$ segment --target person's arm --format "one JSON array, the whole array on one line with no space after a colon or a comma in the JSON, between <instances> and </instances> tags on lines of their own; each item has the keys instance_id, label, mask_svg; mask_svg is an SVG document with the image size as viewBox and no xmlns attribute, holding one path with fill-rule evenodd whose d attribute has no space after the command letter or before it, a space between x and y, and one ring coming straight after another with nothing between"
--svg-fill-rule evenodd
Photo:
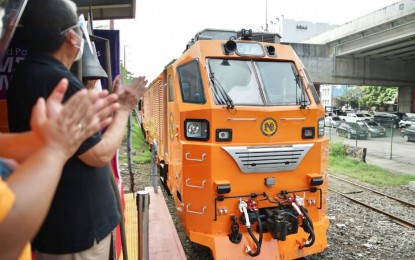
<instances>
[{"instance_id":1,"label":"person's arm","mask_svg":"<svg viewBox=\"0 0 415 260\"><path fill-rule=\"evenodd\" d=\"M43 99L39 99L32 112L31 125L33 132L41 142L41 146L11 174L6 183L15 196L15 202L5 218L0 223L0 259L17 259L25 244L32 239L43 222L48 210L61 175L62 169L68 158L73 155L81 143L94 133L111 124L112 118L108 117L118 107L118 103L108 102L108 98L103 98L97 93L85 91L79 91L63 106L59 105L61 100L57 103L48 101L48 105Z\"/></svg>"},{"instance_id":2,"label":"person's arm","mask_svg":"<svg viewBox=\"0 0 415 260\"><path fill-rule=\"evenodd\" d=\"M46 215L58 183L60 178L60 174L67 159L63 154L48 147L43 147L36 152L12 173L7 182L8 185L14 194L16 199L14 204L8 215L0 225L0 259L17 259L20 253L27 242L31 240L38 230Z\"/></svg>"},{"instance_id":3,"label":"person's arm","mask_svg":"<svg viewBox=\"0 0 415 260\"><path fill-rule=\"evenodd\" d=\"M33 132L23 132L25 133L8 134L10 133L4 134L0 134L0 157L12 158L17 161L21 162L25 159L37 149L41 146L41 142Z\"/></svg>"},{"instance_id":4,"label":"person's arm","mask_svg":"<svg viewBox=\"0 0 415 260\"><path fill-rule=\"evenodd\" d=\"M22 162L24 160L41 146L43 144L36 135L31 131L21 133L14 133L0 134L0 157L12 158L18 162ZM63 108L61 103L66 90L68 82L65 78L64 80L60 81L54 90L48 98L46 102L50 116L57 113ZM100 119L108 115L108 109L114 110L119 106L115 102L117 99L115 95L107 95L107 92L102 92L96 97L98 98L95 106L101 110L96 110ZM97 107L102 105L102 108Z\"/></svg>"},{"instance_id":5,"label":"person's arm","mask_svg":"<svg viewBox=\"0 0 415 260\"><path fill-rule=\"evenodd\" d=\"M120 103L120 109L115 113L113 121L105 131L100 142L87 151L80 155L78 157L86 164L93 167L102 167L108 163L113 157L120 145L124 136L126 126L128 121L129 115L132 110L136 105L144 90L147 82L144 77L139 77L130 84L124 88L120 87L119 78L117 77L114 82L116 92L119 96L118 102Z\"/></svg>"}]
</instances>

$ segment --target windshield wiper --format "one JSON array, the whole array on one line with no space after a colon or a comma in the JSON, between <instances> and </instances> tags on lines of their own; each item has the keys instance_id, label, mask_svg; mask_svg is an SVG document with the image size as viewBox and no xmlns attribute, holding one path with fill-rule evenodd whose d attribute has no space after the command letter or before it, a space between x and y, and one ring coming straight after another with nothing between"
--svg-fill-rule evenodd
<instances>
[{"instance_id":1,"label":"windshield wiper","mask_svg":"<svg viewBox=\"0 0 415 260\"><path fill-rule=\"evenodd\" d=\"M301 76L295 72L295 75L296 87L301 90L301 94L299 102L300 108L301 109L305 109L307 101L305 95L305 90L302 83Z\"/></svg>"},{"instance_id":2,"label":"windshield wiper","mask_svg":"<svg viewBox=\"0 0 415 260\"><path fill-rule=\"evenodd\" d=\"M307 100L306 99L305 89L304 89L301 78L296 69L292 64L291 68L295 77L296 87L301 90L300 99L299 101L298 101L295 101L299 103L300 107L300 109L305 109L306 107ZM296 100L297 100L297 89L296 91Z\"/></svg>"},{"instance_id":3,"label":"windshield wiper","mask_svg":"<svg viewBox=\"0 0 415 260\"><path fill-rule=\"evenodd\" d=\"M227 105L227 109L234 109L234 104L231 98L228 94L223 88L219 82L214 76L214 73L211 72L209 76L211 83L212 83L214 96L218 104L225 104Z\"/></svg>"}]
</instances>

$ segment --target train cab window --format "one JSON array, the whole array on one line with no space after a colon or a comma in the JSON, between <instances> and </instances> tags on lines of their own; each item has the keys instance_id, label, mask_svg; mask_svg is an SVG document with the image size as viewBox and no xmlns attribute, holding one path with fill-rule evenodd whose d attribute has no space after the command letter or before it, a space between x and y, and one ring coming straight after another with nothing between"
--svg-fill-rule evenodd
<instances>
[{"instance_id":1,"label":"train cab window","mask_svg":"<svg viewBox=\"0 0 415 260\"><path fill-rule=\"evenodd\" d=\"M168 75L168 86L169 96L169 100L168 98L169 102L175 101L174 100L173 85L172 79L172 75Z\"/></svg>"},{"instance_id":2,"label":"train cab window","mask_svg":"<svg viewBox=\"0 0 415 260\"><path fill-rule=\"evenodd\" d=\"M224 59L208 59L210 77L213 82L213 88L216 104L224 104L225 100L230 98L234 105L262 105L264 104L258 83L252 65L251 61L234 60ZM226 92L227 96L222 93Z\"/></svg>"},{"instance_id":3,"label":"train cab window","mask_svg":"<svg viewBox=\"0 0 415 260\"><path fill-rule=\"evenodd\" d=\"M306 78L309 89L310 89L314 99L317 105L321 103L320 98L315 88L313 83L312 82L308 72L306 69L302 69Z\"/></svg>"},{"instance_id":4,"label":"train cab window","mask_svg":"<svg viewBox=\"0 0 415 260\"><path fill-rule=\"evenodd\" d=\"M251 61L222 59L208 59L210 79L213 85L212 89L216 104L222 104L227 103L225 99L230 99L234 105L268 105L275 106L309 104L309 100L295 66L292 62L279 62ZM224 91L228 95L222 95Z\"/></svg>"},{"instance_id":5,"label":"train cab window","mask_svg":"<svg viewBox=\"0 0 415 260\"><path fill-rule=\"evenodd\" d=\"M201 78L201 74L199 68L199 64L197 60L194 60L179 67L178 69L180 88L182 99L184 103L205 104L206 102L205 96L203 88L203 84Z\"/></svg>"},{"instance_id":6,"label":"train cab window","mask_svg":"<svg viewBox=\"0 0 415 260\"><path fill-rule=\"evenodd\" d=\"M255 62L256 67L259 74L263 86L266 99L268 105L295 105L304 103L308 104L309 101L302 84L301 79L297 72L296 68L292 62Z\"/></svg>"}]
</instances>

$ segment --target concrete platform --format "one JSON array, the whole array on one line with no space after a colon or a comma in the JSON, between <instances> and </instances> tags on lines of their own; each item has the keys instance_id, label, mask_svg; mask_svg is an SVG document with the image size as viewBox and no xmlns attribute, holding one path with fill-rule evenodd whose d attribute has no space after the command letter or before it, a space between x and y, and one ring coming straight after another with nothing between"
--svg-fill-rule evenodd
<instances>
[{"instance_id":1,"label":"concrete platform","mask_svg":"<svg viewBox=\"0 0 415 260\"><path fill-rule=\"evenodd\" d=\"M154 193L154 189L151 187L147 187L144 189L150 193L149 222L149 257L154 260L161 259L186 259L186 256L179 238L174 224L168 209L160 187L158 187L158 193Z\"/></svg>"},{"instance_id":2,"label":"concrete platform","mask_svg":"<svg viewBox=\"0 0 415 260\"><path fill-rule=\"evenodd\" d=\"M149 260L168 259L173 259L175 260L186 259L186 257L175 227L166 204L160 186L158 193L154 193L154 189L151 187L146 187L145 190L149 192L150 196L149 213ZM138 225L136 201L135 194L130 193L125 195L125 200L126 236L129 260L135 260L139 259L138 244Z\"/></svg>"}]
</instances>

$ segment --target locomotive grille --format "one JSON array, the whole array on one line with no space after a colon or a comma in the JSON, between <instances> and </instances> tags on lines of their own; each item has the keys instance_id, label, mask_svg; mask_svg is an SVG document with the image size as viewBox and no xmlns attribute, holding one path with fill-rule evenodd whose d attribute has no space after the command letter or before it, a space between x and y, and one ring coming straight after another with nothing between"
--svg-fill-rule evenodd
<instances>
[{"instance_id":1,"label":"locomotive grille","mask_svg":"<svg viewBox=\"0 0 415 260\"><path fill-rule=\"evenodd\" d=\"M291 171L296 169L313 145L314 144L294 144L296 145L278 146L234 146L222 147L234 160L240 168L241 172L246 173L274 172L287 171Z\"/></svg>"}]
</instances>

